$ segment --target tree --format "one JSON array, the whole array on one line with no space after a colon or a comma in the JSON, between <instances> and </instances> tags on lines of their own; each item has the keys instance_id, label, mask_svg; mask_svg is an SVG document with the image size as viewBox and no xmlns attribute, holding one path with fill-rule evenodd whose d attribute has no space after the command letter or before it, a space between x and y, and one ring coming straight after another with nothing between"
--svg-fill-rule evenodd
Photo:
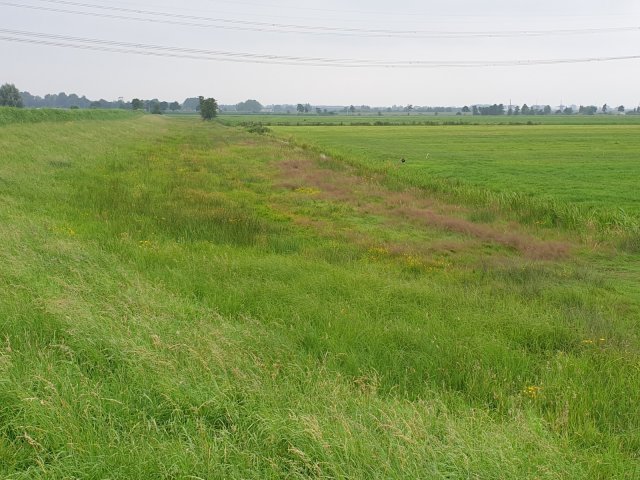
<instances>
[{"instance_id":1,"label":"tree","mask_svg":"<svg viewBox=\"0 0 640 480\"><path fill-rule=\"evenodd\" d=\"M201 116L203 120L211 120L217 116L218 110L218 104L214 98L209 98L205 99L202 95L199 98L199 107Z\"/></svg>"},{"instance_id":2,"label":"tree","mask_svg":"<svg viewBox=\"0 0 640 480\"><path fill-rule=\"evenodd\" d=\"M174 101L169 105L169 109L174 112L180 110L181 108L180 104L176 101Z\"/></svg>"},{"instance_id":3,"label":"tree","mask_svg":"<svg viewBox=\"0 0 640 480\"><path fill-rule=\"evenodd\" d=\"M260 113L263 108L262 104L256 100L252 99L249 99L244 102L241 102L236 105L236 110L239 112L256 113Z\"/></svg>"},{"instance_id":4,"label":"tree","mask_svg":"<svg viewBox=\"0 0 640 480\"><path fill-rule=\"evenodd\" d=\"M526 105L528 104L524 104L521 109L521 113L522 115L526 115L530 114L530 108Z\"/></svg>"},{"instance_id":5,"label":"tree","mask_svg":"<svg viewBox=\"0 0 640 480\"><path fill-rule=\"evenodd\" d=\"M349 107L349 111L351 114L355 113L356 109L354 105L352 105Z\"/></svg>"},{"instance_id":6,"label":"tree","mask_svg":"<svg viewBox=\"0 0 640 480\"><path fill-rule=\"evenodd\" d=\"M597 107L593 106L586 106L586 107L581 105L579 108L578 113L581 114L590 115L594 115L597 111Z\"/></svg>"},{"instance_id":7,"label":"tree","mask_svg":"<svg viewBox=\"0 0 640 480\"><path fill-rule=\"evenodd\" d=\"M514 111L514 115L520 115L520 106L515 106Z\"/></svg>"},{"instance_id":8,"label":"tree","mask_svg":"<svg viewBox=\"0 0 640 480\"><path fill-rule=\"evenodd\" d=\"M470 110L468 106L464 106L462 109L462 112L465 113L469 113L470 111Z\"/></svg>"},{"instance_id":9,"label":"tree","mask_svg":"<svg viewBox=\"0 0 640 480\"><path fill-rule=\"evenodd\" d=\"M23 102L18 89L12 84L6 84L0 86L0 106L4 106L22 108L23 106Z\"/></svg>"},{"instance_id":10,"label":"tree","mask_svg":"<svg viewBox=\"0 0 640 480\"><path fill-rule=\"evenodd\" d=\"M617 108L618 112L624 113L625 111L625 107L622 105L621 105Z\"/></svg>"},{"instance_id":11,"label":"tree","mask_svg":"<svg viewBox=\"0 0 640 480\"><path fill-rule=\"evenodd\" d=\"M550 105L546 105L543 111L544 115L548 115L552 113L552 110Z\"/></svg>"},{"instance_id":12,"label":"tree","mask_svg":"<svg viewBox=\"0 0 640 480\"><path fill-rule=\"evenodd\" d=\"M479 110L477 106L475 105L473 105L472 108L472 113L475 117L475 115L479 115Z\"/></svg>"},{"instance_id":13,"label":"tree","mask_svg":"<svg viewBox=\"0 0 640 480\"><path fill-rule=\"evenodd\" d=\"M156 99L149 101L147 108L148 106L148 110L151 114L158 115L162 114L161 103Z\"/></svg>"},{"instance_id":14,"label":"tree","mask_svg":"<svg viewBox=\"0 0 640 480\"><path fill-rule=\"evenodd\" d=\"M304 113L305 109L304 105L300 103L298 103L296 109L299 114Z\"/></svg>"},{"instance_id":15,"label":"tree","mask_svg":"<svg viewBox=\"0 0 640 480\"><path fill-rule=\"evenodd\" d=\"M607 113L609 108L607 104L604 104L602 107L602 112L606 114Z\"/></svg>"},{"instance_id":16,"label":"tree","mask_svg":"<svg viewBox=\"0 0 640 480\"><path fill-rule=\"evenodd\" d=\"M493 105L486 107L475 107L477 108L477 112L481 115L504 115L504 105L502 104L493 104ZM476 114L478 113L473 113Z\"/></svg>"}]
</instances>

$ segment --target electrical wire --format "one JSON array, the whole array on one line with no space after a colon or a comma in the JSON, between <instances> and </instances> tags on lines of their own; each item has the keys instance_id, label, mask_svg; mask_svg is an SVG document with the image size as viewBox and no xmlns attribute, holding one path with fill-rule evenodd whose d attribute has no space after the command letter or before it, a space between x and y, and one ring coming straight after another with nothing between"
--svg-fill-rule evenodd
<instances>
[{"instance_id":1,"label":"electrical wire","mask_svg":"<svg viewBox=\"0 0 640 480\"><path fill-rule=\"evenodd\" d=\"M391 16L412 18L423 17L434 18L434 15L425 11L409 11L405 10L387 11L374 10L340 9L321 8L295 5L266 5L271 7L302 11L335 14L346 16L361 15L379 16L384 17L387 21ZM484 13L480 14L457 13L451 14L437 15L437 18L495 18L495 14ZM217 0L212 3L222 3L236 5L242 5L264 7L264 3L233 0ZM554 18L564 18L568 17L573 18L585 16L590 16L576 11L569 13L555 13ZM591 15L591 16L600 19L603 17L622 17L625 15L610 13L605 14Z\"/></svg>"},{"instance_id":2,"label":"electrical wire","mask_svg":"<svg viewBox=\"0 0 640 480\"><path fill-rule=\"evenodd\" d=\"M247 63L343 68L471 68L568 64L634 60L640 59L640 55L534 60L499 60L493 61L471 60L448 61L432 60L402 61L387 61L383 60L313 57L304 57L210 50L145 44L67 36L61 35L0 29L0 41L16 42L78 49L185 59Z\"/></svg>"},{"instance_id":3,"label":"electrical wire","mask_svg":"<svg viewBox=\"0 0 640 480\"><path fill-rule=\"evenodd\" d=\"M448 31L371 29L274 23L179 14L132 8L97 5L88 3L65 0L39 0L44 2L62 5L101 10L102 12L83 11L52 7L30 5L8 1L0 1L0 5L11 7L112 19L137 21L205 28L276 33L284 34L329 35L372 37L433 38L494 38L587 35L636 32L640 31L640 26L609 27L599 28L540 30L482 31ZM127 16L104 12L127 12ZM131 15L146 15L150 17L131 17Z\"/></svg>"}]
</instances>

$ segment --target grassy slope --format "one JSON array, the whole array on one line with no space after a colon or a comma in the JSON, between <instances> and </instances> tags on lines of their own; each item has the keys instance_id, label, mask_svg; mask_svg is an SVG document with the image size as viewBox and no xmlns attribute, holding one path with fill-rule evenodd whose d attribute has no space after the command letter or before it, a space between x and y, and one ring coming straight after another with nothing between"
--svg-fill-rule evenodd
<instances>
[{"instance_id":1,"label":"grassy slope","mask_svg":"<svg viewBox=\"0 0 640 480\"><path fill-rule=\"evenodd\" d=\"M14 124L49 122L64 122L68 121L122 119L140 114L129 111L119 110L78 110L56 109L29 109L5 107L0 107L0 126Z\"/></svg>"},{"instance_id":2,"label":"grassy slope","mask_svg":"<svg viewBox=\"0 0 640 480\"><path fill-rule=\"evenodd\" d=\"M314 154L240 131L190 120L144 117L123 121L11 126L0 129L0 358L0 476L8 478L344 478L635 478L639 472L640 420L634 394L639 388L638 296L634 276L601 254L576 245L570 257L554 261L531 260L509 246L385 213L386 199L398 194L372 178L360 178L340 164L318 160ZM352 180L350 192L329 190L322 178ZM540 242L558 238L554 231L538 232ZM463 216L454 206L434 205L440 211ZM497 219L490 228L505 228Z\"/></svg>"}]
</instances>

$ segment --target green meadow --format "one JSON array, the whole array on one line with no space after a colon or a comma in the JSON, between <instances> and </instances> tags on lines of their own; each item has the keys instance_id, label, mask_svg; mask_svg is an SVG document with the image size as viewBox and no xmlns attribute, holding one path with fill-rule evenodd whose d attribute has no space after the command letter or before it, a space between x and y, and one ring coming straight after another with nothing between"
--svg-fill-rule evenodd
<instances>
[{"instance_id":1,"label":"green meadow","mask_svg":"<svg viewBox=\"0 0 640 480\"><path fill-rule=\"evenodd\" d=\"M241 125L251 123L261 123L267 126L375 126L470 125L640 125L640 115L551 115L483 116L444 114L435 115L431 114L386 112L381 115L373 114L347 114L325 115L303 114L242 114L222 113L219 118L220 122L229 126Z\"/></svg>"},{"instance_id":2,"label":"green meadow","mask_svg":"<svg viewBox=\"0 0 640 480\"><path fill-rule=\"evenodd\" d=\"M635 479L640 477L640 329L640 256L632 180L638 173L638 126L450 126L273 128L273 134L258 135L243 128L189 118L135 115L114 119L95 113L91 118L39 123L13 123L0 126L0 477L10 479L106 478L113 479L341 478L362 479Z\"/></svg>"},{"instance_id":3,"label":"green meadow","mask_svg":"<svg viewBox=\"0 0 640 480\"><path fill-rule=\"evenodd\" d=\"M402 182L449 196L455 200L484 206L499 204L522 214L520 219L579 228L589 225L602 228L628 226L638 231L640 216L637 183L639 173L640 125L595 125L559 125L509 126L499 125L408 127L273 127L277 134L308 148L314 148L355 165L394 176Z\"/></svg>"}]
</instances>

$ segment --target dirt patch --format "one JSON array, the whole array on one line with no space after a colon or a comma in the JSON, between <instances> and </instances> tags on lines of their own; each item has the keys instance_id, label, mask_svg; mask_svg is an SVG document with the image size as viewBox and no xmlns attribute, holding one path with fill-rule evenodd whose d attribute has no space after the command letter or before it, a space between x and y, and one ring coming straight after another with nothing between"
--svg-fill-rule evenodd
<instances>
[{"instance_id":1,"label":"dirt patch","mask_svg":"<svg viewBox=\"0 0 640 480\"><path fill-rule=\"evenodd\" d=\"M436 228L461 234L485 242L494 243L517 251L528 258L547 260L557 259L569 255L571 248L569 244L561 242L540 240L525 232L517 224L503 225L493 225L473 222L460 217L469 211L464 207L447 204L425 195L423 191L412 189L398 192L388 189L374 177L365 177L359 176L347 168L339 171L323 167L321 163L326 160L315 161L309 158L284 160L278 164L279 172L280 186L292 190L313 189L317 198L333 201L345 202L362 213L380 215L394 219L401 218L413 224Z\"/></svg>"}]
</instances>

